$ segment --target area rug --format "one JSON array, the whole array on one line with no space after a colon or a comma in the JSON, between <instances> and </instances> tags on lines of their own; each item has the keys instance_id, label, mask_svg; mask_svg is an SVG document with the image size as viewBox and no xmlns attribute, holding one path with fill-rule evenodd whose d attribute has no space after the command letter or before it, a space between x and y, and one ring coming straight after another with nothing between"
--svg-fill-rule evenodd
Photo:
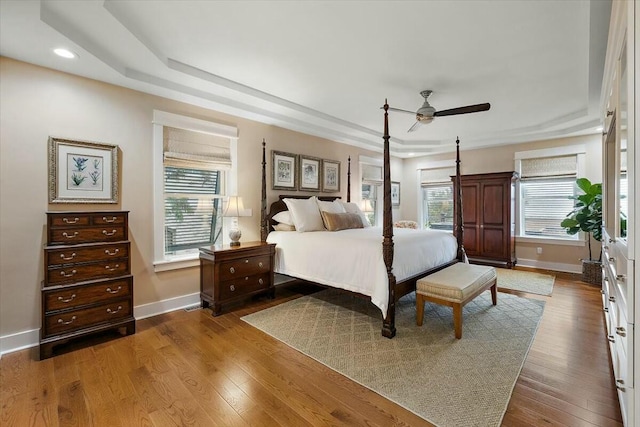
<instances>
[{"instance_id":1,"label":"area rug","mask_svg":"<svg viewBox=\"0 0 640 427\"><path fill-rule=\"evenodd\" d=\"M426 303L423 327L416 326L415 293L403 297L396 306L396 338L388 339L381 336L381 312L366 300L330 288L244 317L244 321L409 410L437 426L498 426L506 410L510 396L535 334L544 309L544 302L502 293L498 294L498 306L492 306L489 292L485 292L464 307L463 336L459 341L454 338L452 308Z\"/></svg>"},{"instance_id":2,"label":"area rug","mask_svg":"<svg viewBox=\"0 0 640 427\"><path fill-rule=\"evenodd\" d=\"M509 269L496 268L498 289L507 289L542 295L548 296L552 294L555 276L533 272Z\"/></svg>"}]
</instances>

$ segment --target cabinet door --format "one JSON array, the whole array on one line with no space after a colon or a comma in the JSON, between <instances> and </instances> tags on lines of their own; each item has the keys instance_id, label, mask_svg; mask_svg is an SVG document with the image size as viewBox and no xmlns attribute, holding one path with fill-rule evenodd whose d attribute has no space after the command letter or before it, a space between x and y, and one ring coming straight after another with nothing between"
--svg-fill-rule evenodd
<instances>
[{"instance_id":1,"label":"cabinet door","mask_svg":"<svg viewBox=\"0 0 640 427\"><path fill-rule=\"evenodd\" d=\"M509 189L505 185L503 181L490 181L482 184L481 189L481 213L480 236L482 256L502 258L507 256L505 243L508 233L509 225L506 220L508 216L505 210L509 208L506 202L509 198Z\"/></svg>"},{"instance_id":2,"label":"cabinet door","mask_svg":"<svg viewBox=\"0 0 640 427\"><path fill-rule=\"evenodd\" d=\"M476 256L481 254L481 247L480 243L481 239L480 228L480 209L481 205L480 194L480 183L463 183L461 186L463 196L462 199L462 208L464 232L463 239L464 245L467 255L472 256Z\"/></svg>"}]
</instances>

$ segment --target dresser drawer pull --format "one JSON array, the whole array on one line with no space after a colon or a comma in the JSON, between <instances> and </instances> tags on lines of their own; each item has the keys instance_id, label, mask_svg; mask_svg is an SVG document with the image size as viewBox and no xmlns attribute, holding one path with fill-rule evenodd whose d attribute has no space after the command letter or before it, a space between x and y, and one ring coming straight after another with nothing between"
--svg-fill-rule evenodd
<instances>
[{"instance_id":1,"label":"dresser drawer pull","mask_svg":"<svg viewBox=\"0 0 640 427\"><path fill-rule=\"evenodd\" d=\"M64 232L62 233L63 237L68 238L66 239L71 239L75 238L78 234L78 232L77 231L70 235L66 232Z\"/></svg>"},{"instance_id":2,"label":"dresser drawer pull","mask_svg":"<svg viewBox=\"0 0 640 427\"><path fill-rule=\"evenodd\" d=\"M80 219L76 217L71 220L65 217L61 220L64 222L68 224L74 224L78 222L79 220Z\"/></svg>"},{"instance_id":3,"label":"dresser drawer pull","mask_svg":"<svg viewBox=\"0 0 640 427\"><path fill-rule=\"evenodd\" d=\"M616 327L616 333L619 335L623 337L626 337L626 331L624 327Z\"/></svg>"},{"instance_id":4,"label":"dresser drawer pull","mask_svg":"<svg viewBox=\"0 0 640 427\"><path fill-rule=\"evenodd\" d=\"M76 320L76 316L74 314L69 321L64 321L63 319L59 318L57 322L59 324L68 325L72 323Z\"/></svg>"},{"instance_id":5,"label":"dresser drawer pull","mask_svg":"<svg viewBox=\"0 0 640 427\"><path fill-rule=\"evenodd\" d=\"M108 230L103 230L102 233L103 234L107 236L112 236L116 234L117 230L114 229L110 232L106 231Z\"/></svg>"},{"instance_id":6,"label":"dresser drawer pull","mask_svg":"<svg viewBox=\"0 0 640 427\"><path fill-rule=\"evenodd\" d=\"M72 253L71 256L67 257L63 254L60 254L60 258L64 260L71 260L75 258L76 257L76 253Z\"/></svg>"},{"instance_id":7,"label":"dresser drawer pull","mask_svg":"<svg viewBox=\"0 0 640 427\"><path fill-rule=\"evenodd\" d=\"M119 264L116 264L116 265L112 267L113 266L107 265L106 264L105 269L109 271L114 271L118 269L119 268Z\"/></svg>"},{"instance_id":8,"label":"dresser drawer pull","mask_svg":"<svg viewBox=\"0 0 640 427\"><path fill-rule=\"evenodd\" d=\"M258 282L260 285L264 284L264 281L261 277Z\"/></svg>"},{"instance_id":9,"label":"dresser drawer pull","mask_svg":"<svg viewBox=\"0 0 640 427\"><path fill-rule=\"evenodd\" d=\"M115 222L117 219L118 218L114 216L110 219L107 219L109 218L103 216L102 219L104 222L111 223Z\"/></svg>"},{"instance_id":10,"label":"dresser drawer pull","mask_svg":"<svg viewBox=\"0 0 640 427\"><path fill-rule=\"evenodd\" d=\"M615 298L614 296L610 296L609 299L610 302L615 302Z\"/></svg>"},{"instance_id":11,"label":"dresser drawer pull","mask_svg":"<svg viewBox=\"0 0 640 427\"><path fill-rule=\"evenodd\" d=\"M229 273L233 273L231 274L235 273L235 269L234 267L230 267L229 271L231 272Z\"/></svg>"},{"instance_id":12,"label":"dresser drawer pull","mask_svg":"<svg viewBox=\"0 0 640 427\"><path fill-rule=\"evenodd\" d=\"M235 285L230 285L230 288L229 286L230 291L233 291L231 292L235 291Z\"/></svg>"},{"instance_id":13,"label":"dresser drawer pull","mask_svg":"<svg viewBox=\"0 0 640 427\"><path fill-rule=\"evenodd\" d=\"M247 259L245 259L245 263L249 263L249 260Z\"/></svg>"},{"instance_id":14,"label":"dresser drawer pull","mask_svg":"<svg viewBox=\"0 0 640 427\"><path fill-rule=\"evenodd\" d=\"M116 249L112 252L111 252L107 249L106 248L104 252L106 255L113 256L119 253L119 249Z\"/></svg>"},{"instance_id":15,"label":"dresser drawer pull","mask_svg":"<svg viewBox=\"0 0 640 427\"><path fill-rule=\"evenodd\" d=\"M122 310L122 306L117 306L119 307L115 310L112 310L109 308L106 309L107 313L112 314L116 314Z\"/></svg>"},{"instance_id":16,"label":"dresser drawer pull","mask_svg":"<svg viewBox=\"0 0 640 427\"><path fill-rule=\"evenodd\" d=\"M245 278L245 281L248 281L249 277L247 275Z\"/></svg>"},{"instance_id":17,"label":"dresser drawer pull","mask_svg":"<svg viewBox=\"0 0 640 427\"><path fill-rule=\"evenodd\" d=\"M122 288L122 286L118 286L118 288L114 290L113 291L110 287L106 288L106 292L111 294L115 294L119 292Z\"/></svg>"},{"instance_id":18,"label":"dresser drawer pull","mask_svg":"<svg viewBox=\"0 0 640 427\"><path fill-rule=\"evenodd\" d=\"M60 274L61 276L66 277L71 277L77 273L77 271L75 270L73 270L69 273L64 272L66 271L61 271Z\"/></svg>"},{"instance_id":19,"label":"dresser drawer pull","mask_svg":"<svg viewBox=\"0 0 640 427\"><path fill-rule=\"evenodd\" d=\"M76 294L72 294L68 299L64 299L63 297L59 296L57 299L62 302L64 303L68 303L72 301L76 298Z\"/></svg>"},{"instance_id":20,"label":"dresser drawer pull","mask_svg":"<svg viewBox=\"0 0 640 427\"><path fill-rule=\"evenodd\" d=\"M258 265L261 269L263 266L263 262L259 262Z\"/></svg>"}]
</instances>

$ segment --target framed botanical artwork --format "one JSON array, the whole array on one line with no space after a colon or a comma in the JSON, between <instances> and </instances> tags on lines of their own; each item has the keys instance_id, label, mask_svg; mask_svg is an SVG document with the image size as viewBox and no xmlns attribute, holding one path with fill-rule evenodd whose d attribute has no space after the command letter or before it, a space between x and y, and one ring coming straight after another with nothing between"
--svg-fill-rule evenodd
<instances>
[{"instance_id":1,"label":"framed botanical artwork","mask_svg":"<svg viewBox=\"0 0 640 427\"><path fill-rule=\"evenodd\" d=\"M49 203L118 203L118 145L72 140L49 137L48 167Z\"/></svg>"},{"instance_id":2,"label":"framed botanical artwork","mask_svg":"<svg viewBox=\"0 0 640 427\"><path fill-rule=\"evenodd\" d=\"M391 185L391 202L392 206L399 206L400 204L400 182L393 182L392 180Z\"/></svg>"},{"instance_id":3,"label":"framed botanical artwork","mask_svg":"<svg viewBox=\"0 0 640 427\"><path fill-rule=\"evenodd\" d=\"M289 153L272 150L272 189L293 190L297 190L296 169L297 155Z\"/></svg>"},{"instance_id":4,"label":"framed botanical artwork","mask_svg":"<svg viewBox=\"0 0 640 427\"><path fill-rule=\"evenodd\" d=\"M318 158L301 155L299 157L300 162L299 175L299 190L316 191L320 191L321 179L321 164L322 160Z\"/></svg>"},{"instance_id":5,"label":"framed botanical artwork","mask_svg":"<svg viewBox=\"0 0 640 427\"><path fill-rule=\"evenodd\" d=\"M340 191L340 162L331 160L322 160L322 192L336 192Z\"/></svg>"}]
</instances>

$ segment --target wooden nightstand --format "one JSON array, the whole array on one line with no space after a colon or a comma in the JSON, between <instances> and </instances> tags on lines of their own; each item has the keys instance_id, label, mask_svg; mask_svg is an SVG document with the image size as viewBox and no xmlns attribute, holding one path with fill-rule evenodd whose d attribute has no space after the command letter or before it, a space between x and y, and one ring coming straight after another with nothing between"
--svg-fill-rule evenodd
<instances>
[{"instance_id":1,"label":"wooden nightstand","mask_svg":"<svg viewBox=\"0 0 640 427\"><path fill-rule=\"evenodd\" d=\"M203 308L213 305L213 315L216 316L222 313L222 305L239 301L250 296L262 293L269 293L272 298L275 292L273 266L276 245L263 242L243 242L241 246L217 245L200 248L200 294Z\"/></svg>"}]
</instances>

